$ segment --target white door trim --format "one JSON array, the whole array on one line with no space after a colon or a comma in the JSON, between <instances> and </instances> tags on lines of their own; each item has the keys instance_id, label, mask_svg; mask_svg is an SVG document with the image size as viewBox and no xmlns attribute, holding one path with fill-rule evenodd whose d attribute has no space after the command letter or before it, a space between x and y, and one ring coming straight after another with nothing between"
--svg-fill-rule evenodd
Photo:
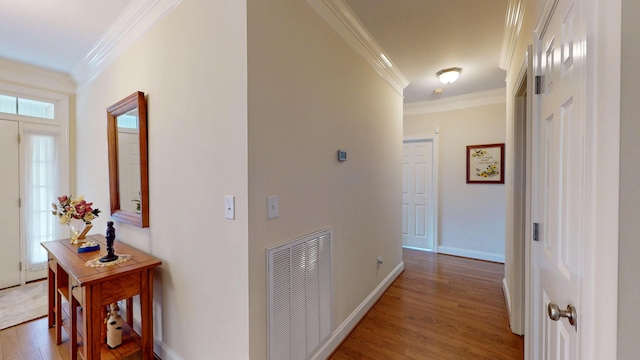
<instances>
[{"instance_id":1,"label":"white door trim","mask_svg":"<svg viewBox=\"0 0 640 360\"><path fill-rule=\"evenodd\" d=\"M584 278L591 280L583 282L581 312L587 341L583 341L579 346L579 357L584 360L617 359L618 288L619 196L620 171L619 167L620 145L621 26L621 0L583 0L586 19L587 37L591 42L587 43L586 95L587 99L587 127L588 135L585 145L594 161L593 165L588 168L585 181L586 192L594 195L589 206L589 217L585 223L592 225L585 229L584 268Z\"/></svg>"},{"instance_id":2,"label":"white door trim","mask_svg":"<svg viewBox=\"0 0 640 360\"><path fill-rule=\"evenodd\" d=\"M439 211L438 194L439 194L438 187L438 181L439 177L438 172L438 150L439 146L438 139L439 136L437 130L436 133L430 134L422 134L410 136L403 136L403 143L407 141L432 141L433 145L433 195L432 199L433 213L432 211L433 221L432 236L434 244L433 245L433 252L438 253L439 243L438 218Z\"/></svg>"},{"instance_id":3,"label":"white door trim","mask_svg":"<svg viewBox=\"0 0 640 360\"><path fill-rule=\"evenodd\" d=\"M513 182L509 182L507 191L511 191L512 201L512 214L508 214L512 224L511 233L507 234L507 239L512 239L512 252L511 263L504 271L510 270L511 274L506 274L503 286L508 302L509 321L512 332L521 335L525 334L526 324L526 307L529 297L530 284L528 279L531 241L531 174L532 130L531 101L534 88L532 78L533 51L532 46L528 46L521 68L513 89L513 112L512 141L507 150L512 152L512 163ZM513 289L507 288L511 282ZM515 164L521 163L520 168ZM508 276L511 281L506 281Z\"/></svg>"}]
</instances>

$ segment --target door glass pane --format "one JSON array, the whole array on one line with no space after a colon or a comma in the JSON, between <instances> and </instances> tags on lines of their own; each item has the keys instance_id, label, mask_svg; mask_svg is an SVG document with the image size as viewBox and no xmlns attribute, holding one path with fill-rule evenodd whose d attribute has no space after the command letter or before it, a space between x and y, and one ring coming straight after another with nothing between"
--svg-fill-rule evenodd
<instances>
[{"instance_id":1,"label":"door glass pane","mask_svg":"<svg viewBox=\"0 0 640 360\"><path fill-rule=\"evenodd\" d=\"M33 100L21 98L18 98L18 114L21 115L50 119L54 119L54 104Z\"/></svg>"},{"instance_id":2,"label":"door glass pane","mask_svg":"<svg viewBox=\"0 0 640 360\"><path fill-rule=\"evenodd\" d=\"M0 95L0 112L14 114L18 113L17 112L17 101L16 97L9 96L5 95Z\"/></svg>"}]
</instances>

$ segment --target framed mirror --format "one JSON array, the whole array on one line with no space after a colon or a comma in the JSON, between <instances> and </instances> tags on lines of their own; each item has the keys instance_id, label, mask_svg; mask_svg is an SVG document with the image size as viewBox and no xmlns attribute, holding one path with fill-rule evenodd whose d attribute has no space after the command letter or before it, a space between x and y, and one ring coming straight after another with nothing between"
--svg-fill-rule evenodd
<instances>
[{"instance_id":1,"label":"framed mirror","mask_svg":"<svg viewBox=\"0 0 640 360\"><path fill-rule=\"evenodd\" d=\"M107 109L107 116L110 198L111 216L114 220L145 228L149 226L149 212L147 138L147 113L145 96L144 92L135 92Z\"/></svg>"}]
</instances>

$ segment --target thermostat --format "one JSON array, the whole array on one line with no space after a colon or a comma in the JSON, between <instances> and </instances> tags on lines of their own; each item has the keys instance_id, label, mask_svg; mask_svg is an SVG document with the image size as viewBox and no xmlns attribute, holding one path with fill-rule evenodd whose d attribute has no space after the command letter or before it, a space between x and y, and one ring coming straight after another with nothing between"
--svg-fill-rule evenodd
<instances>
[{"instance_id":1,"label":"thermostat","mask_svg":"<svg viewBox=\"0 0 640 360\"><path fill-rule=\"evenodd\" d=\"M339 161L343 162L347 160L347 155L346 151L340 150L339 149L337 153L338 155L338 161Z\"/></svg>"}]
</instances>

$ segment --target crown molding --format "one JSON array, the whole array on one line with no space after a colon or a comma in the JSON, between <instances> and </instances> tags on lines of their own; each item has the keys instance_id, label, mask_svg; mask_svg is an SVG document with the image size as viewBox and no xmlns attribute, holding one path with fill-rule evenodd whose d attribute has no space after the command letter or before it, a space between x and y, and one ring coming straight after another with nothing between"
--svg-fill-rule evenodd
<instances>
[{"instance_id":1,"label":"crown molding","mask_svg":"<svg viewBox=\"0 0 640 360\"><path fill-rule=\"evenodd\" d=\"M75 93L76 85L72 78L68 75L63 73L31 65L10 60L4 58L0 58L0 81L8 83L46 90L52 91L60 93L71 94Z\"/></svg>"},{"instance_id":2,"label":"crown molding","mask_svg":"<svg viewBox=\"0 0 640 360\"><path fill-rule=\"evenodd\" d=\"M555 10L558 4L559 0L546 0L543 7L541 12L537 20L536 26L534 32L536 39L541 39L545 34L549 24L551 20L551 16Z\"/></svg>"},{"instance_id":3,"label":"crown molding","mask_svg":"<svg viewBox=\"0 0 640 360\"><path fill-rule=\"evenodd\" d=\"M505 22L499 67L504 70L508 70L512 60L524 18L527 2L527 0L509 0L507 11L505 18Z\"/></svg>"},{"instance_id":4,"label":"crown molding","mask_svg":"<svg viewBox=\"0 0 640 360\"><path fill-rule=\"evenodd\" d=\"M340 37L359 54L364 58L367 63L399 94L403 97L403 90L409 83L405 76L399 70L357 17L343 0L304 0L321 18L325 20L332 29L337 32Z\"/></svg>"},{"instance_id":5,"label":"crown molding","mask_svg":"<svg viewBox=\"0 0 640 360\"><path fill-rule=\"evenodd\" d=\"M75 66L71 73L79 88L93 80L96 76L133 44L165 15L181 2L181 0L133 0L88 53L80 63Z\"/></svg>"},{"instance_id":6,"label":"crown molding","mask_svg":"<svg viewBox=\"0 0 640 360\"><path fill-rule=\"evenodd\" d=\"M423 101L404 104L404 115L415 115L449 111L496 104L506 103L506 87L492 90L456 96L449 97L437 100Z\"/></svg>"}]
</instances>

